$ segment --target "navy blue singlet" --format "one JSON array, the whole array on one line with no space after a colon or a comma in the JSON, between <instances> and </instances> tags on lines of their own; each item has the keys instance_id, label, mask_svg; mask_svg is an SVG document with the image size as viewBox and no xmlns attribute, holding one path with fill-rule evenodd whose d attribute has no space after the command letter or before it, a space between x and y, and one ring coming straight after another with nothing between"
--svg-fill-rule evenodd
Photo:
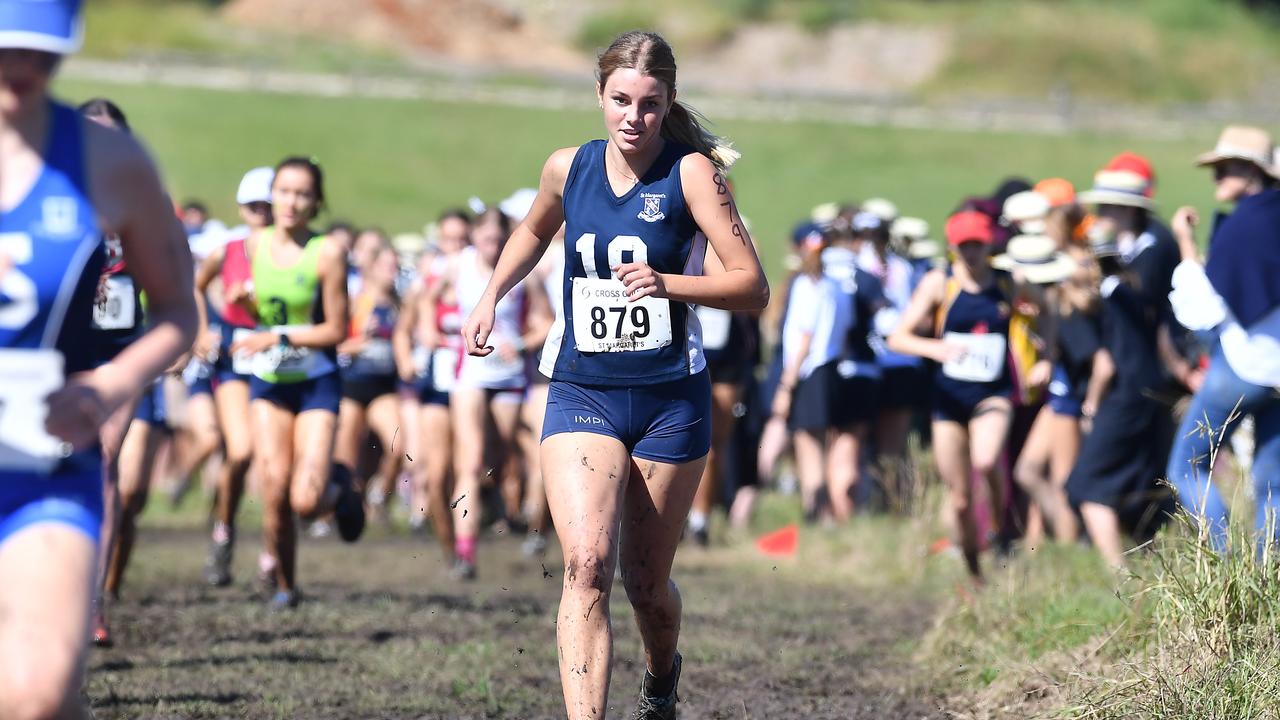
<instances>
[{"instance_id":1,"label":"navy blue singlet","mask_svg":"<svg viewBox=\"0 0 1280 720\"><path fill-rule=\"evenodd\" d=\"M586 300L586 286L574 279L613 279L612 266L625 262L644 261L659 273L701 275L706 242L686 206L680 176L681 158L696 151L670 140L638 183L621 196L615 195L608 181L605 166L606 140L594 140L578 148L566 181L563 196L566 230L563 302L542 354L541 371L558 381L614 387L656 384L684 379L706 368L697 316L686 303L669 301L670 343L656 348L645 344L666 331L658 326L656 315L620 302L607 306ZM590 351L591 342L613 343L613 350ZM587 329L595 338L579 337L575 327Z\"/></svg>"}]
</instances>

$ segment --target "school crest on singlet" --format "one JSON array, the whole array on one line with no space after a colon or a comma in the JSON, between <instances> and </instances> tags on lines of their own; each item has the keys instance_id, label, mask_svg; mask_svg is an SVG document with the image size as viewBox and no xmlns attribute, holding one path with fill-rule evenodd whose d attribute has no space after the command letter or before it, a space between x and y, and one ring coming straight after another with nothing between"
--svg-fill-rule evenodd
<instances>
[{"instance_id":1,"label":"school crest on singlet","mask_svg":"<svg viewBox=\"0 0 1280 720\"><path fill-rule=\"evenodd\" d=\"M645 262L658 273L700 275L707 242L686 207L680 177L681 158L695 151L670 141L638 183L621 195L614 194L605 171L605 140L596 140L579 147L566 180L563 199L566 228L564 283L560 289L561 307L543 352L540 370L554 379L591 385L618 386L655 384L680 379L705 369L699 321L687 304L654 297L630 300L612 268L628 262Z\"/></svg>"}]
</instances>

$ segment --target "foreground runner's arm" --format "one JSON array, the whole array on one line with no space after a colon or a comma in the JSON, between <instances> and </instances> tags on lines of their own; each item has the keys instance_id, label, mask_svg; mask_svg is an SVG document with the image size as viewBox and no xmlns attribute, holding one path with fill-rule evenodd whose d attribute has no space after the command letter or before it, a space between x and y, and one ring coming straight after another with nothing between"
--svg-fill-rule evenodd
<instances>
[{"instance_id":1,"label":"foreground runner's arm","mask_svg":"<svg viewBox=\"0 0 1280 720\"><path fill-rule=\"evenodd\" d=\"M89 185L105 232L119 234L129 272L147 295L149 328L114 359L95 370L72 377L62 389L50 395L46 430L80 450L97 443L99 427L110 415L168 368L194 341L196 322L190 253L182 228L174 215L153 163L135 139L87 121L85 125L87 165L90 169Z\"/></svg>"},{"instance_id":2,"label":"foreground runner's arm","mask_svg":"<svg viewBox=\"0 0 1280 720\"><path fill-rule=\"evenodd\" d=\"M565 148L556 151L548 158L541 173L538 193L526 218L515 230L507 241L480 301L464 325L462 332L466 350L469 354L484 357L495 350L486 344L493 326L496 303L530 273L541 258L564 221L562 198L567 176L578 148Z\"/></svg>"},{"instance_id":3,"label":"foreground runner's arm","mask_svg":"<svg viewBox=\"0 0 1280 720\"><path fill-rule=\"evenodd\" d=\"M749 234L739 214L732 193L722 175L709 158L699 153L692 153L681 159L680 176L688 209L699 229L704 233L725 271L709 275L687 275L676 273L658 273L645 263L625 263L613 268L617 277L625 283L629 300L634 301L651 296L727 310L759 311L769 303L769 287Z\"/></svg>"}]
</instances>

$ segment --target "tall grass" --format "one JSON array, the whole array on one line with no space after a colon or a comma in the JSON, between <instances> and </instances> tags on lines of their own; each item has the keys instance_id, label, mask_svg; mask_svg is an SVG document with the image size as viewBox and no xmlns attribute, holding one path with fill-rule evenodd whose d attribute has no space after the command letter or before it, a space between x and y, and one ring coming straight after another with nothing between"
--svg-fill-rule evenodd
<instances>
[{"instance_id":1,"label":"tall grass","mask_svg":"<svg viewBox=\"0 0 1280 720\"><path fill-rule=\"evenodd\" d=\"M1199 523L1183 513L1150 543L1130 552L1126 568L1112 574L1087 547L1050 547L1016 559L995 573L990 589L969 604L957 602L943 612L920 655L961 717L1193 718L1280 718L1280 565L1273 549L1258 550L1257 535L1238 521L1231 530L1228 550L1213 553Z\"/></svg>"}]
</instances>

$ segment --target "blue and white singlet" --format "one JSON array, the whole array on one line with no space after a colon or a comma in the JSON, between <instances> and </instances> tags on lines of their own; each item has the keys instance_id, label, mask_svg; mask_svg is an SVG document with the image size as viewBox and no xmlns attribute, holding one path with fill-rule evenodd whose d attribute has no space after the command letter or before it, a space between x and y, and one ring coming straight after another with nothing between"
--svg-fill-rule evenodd
<instances>
[{"instance_id":1,"label":"blue and white singlet","mask_svg":"<svg viewBox=\"0 0 1280 720\"><path fill-rule=\"evenodd\" d=\"M687 378L706 369L697 316L686 303L651 297L628 303L622 282L616 279L611 268L624 262L645 262L657 273L701 275L707 242L686 206L680 175L681 159L695 150L669 140L648 171L628 192L615 196L605 172L606 140L594 140L578 148L563 190L563 208L566 221L565 268L560 307L542 355L540 371L558 381L614 387L658 384Z\"/></svg>"}]
</instances>

